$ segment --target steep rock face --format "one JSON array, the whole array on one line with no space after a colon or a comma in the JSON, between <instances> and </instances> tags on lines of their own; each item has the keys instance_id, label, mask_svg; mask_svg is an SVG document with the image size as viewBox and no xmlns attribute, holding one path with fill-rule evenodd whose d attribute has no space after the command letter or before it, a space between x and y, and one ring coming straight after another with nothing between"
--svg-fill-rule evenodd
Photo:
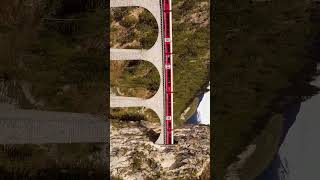
<instances>
[{"instance_id":1,"label":"steep rock face","mask_svg":"<svg viewBox=\"0 0 320 180\"><path fill-rule=\"evenodd\" d=\"M209 172L210 154L210 139L209 126L193 125L188 125L174 131L176 144L171 146L166 146L154 144L152 141L160 131L158 124L143 122L131 122L127 123L119 123L116 125L111 125L111 132L110 139L111 147L110 151L111 159L110 165L111 169L111 174L113 177L117 177L125 179L160 179L209 179Z\"/></svg>"}]
</instances>

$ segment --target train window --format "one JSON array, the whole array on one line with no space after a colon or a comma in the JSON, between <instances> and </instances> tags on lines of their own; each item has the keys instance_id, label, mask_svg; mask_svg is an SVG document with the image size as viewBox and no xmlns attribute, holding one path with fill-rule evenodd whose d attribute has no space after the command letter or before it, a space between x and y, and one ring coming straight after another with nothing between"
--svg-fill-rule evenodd
<instances>
[{"instance_id":1,"label":"train window","mask_svg":"<svg viewBox=\"0 0 320 180\"><path fill-rule=\"evenodd\" d=\"M166 97L168 97L166 99L166 103L168 107L170 102L171 102L170 98L169 94L170 96L169 92Z\"/></svg>"},{"instance_id":2,"label":"train window","mask_svg":"<svg viewBox=\"0 0 320 180\"><path fill-rule=\"evenodd\" d=\"M170 44L168 42L166 45L166 52L169 53L170 53Z\"/></svg>"},{"instance_id":3,"label":"train window","mask_svg":"<svg viewBox=\"0 0 320 180\"><path fill-rule=\"evenodd\" d=\"M169 55L167 58L167 63L170 64L171 64L171 59Z\"/></svg>"},{"instance_id":4,"label":"train window","mask_svg":"<svg viewBox=\"0 0 320 180\"><path fill-rule=\"evenodd\" d=\"M171 70L169 68L167 71L167 82L170 83L171 83Z\"/></svg>"},{"instance_id":5,"label":"train window","mask_svg":"<svg viewBox=\"0 0 320 180\"><path fill-rule=\"evenodd\" d=\"M167 114L170 116L171 116L171 104L169 100L168 104L168 108L167 106L168 110Z\"/></svg>"},{"instance_id":6,"label":"train window","mask_svg":"<svg viewBox=\"0 0 320 180\"><path fill-rule=\"evenodd\" d=\"M167 13L166 14L166 32L167 36L170 36L170 16L169 15L171 14Z\"/></svg>"}]
</instances>

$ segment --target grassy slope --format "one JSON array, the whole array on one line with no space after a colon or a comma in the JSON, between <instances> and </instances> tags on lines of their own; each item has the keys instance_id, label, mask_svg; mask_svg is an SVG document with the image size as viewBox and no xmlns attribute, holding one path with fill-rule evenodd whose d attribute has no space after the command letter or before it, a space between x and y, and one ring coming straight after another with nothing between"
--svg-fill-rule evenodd
<instances>
[{"instance_id":1,"label":"grassy slope","mask_svg":"<svg viewBox=\"0 0 320 180\"><path fill-rule=\"evenodd\" d=\"M12 30L2 34L2 43L0 47L4 46L8 49L0 52L1 57L0 62L2 67L0 73L6 73L10 80L23 80L32 84L31 93L38 100L43 99L45 105L42 109L47 110L81 112L101 112L105 111L104 106L106 99L101 98L106 96L106 66L104 50L105 26L105 10L99 7L85 8L89 6L83 2L81 3L75 1L68 5L62 6L59 5L60 1L53 2L49 1L44 4L37 6L38 1L34 0L34 5L30 7L25 3L20 2L15 4L7 2L6 6L11 7L1 12L4 16L13 21L5 21L6 18L2 19L1 25ZM64 21L56 20L56 18L61 19L77 19ZM63 86L69 86L69 90L63 91ZM90 97L90 101L86 101ZM15 14L15 11L20 12Z\"/></svg>"},{"instance_id":2,"label":"grassy slope","mask_svg":"<svg viewBox=\"0 0 320 180\"><path fill-rule=\"evenodd\" d=\"M252 143L256 145L256 148L254 153L247 160L246 158L246 162L241 169L239 175L240 179L253 179L264 170L269 163L273 160L275 153L277 153L279 143L281 134L282 126L282 122L283 120L281 116L274 116L273 118L269 120L268 124L266 126L262 131L254 140Z\"/></svg>"},{"instance_id":3,"label":"grassy slope","mask_svg":"<svg viewBox=\"0 0 320 180\"><path fill-rule=\"evenodd\" d=\"M314 72L311 59L307 58L305 48L308 39L310 27L307 20L306 1L284 1L272 1L268 3L251 3L247 1L221 1L216 3L215 11L213 39L214 65L214 77L216 84L216 92L214 104L214 125L215 131L213 144L214 148L214 170L213 174L215 179L223 179L226 167L231 163L237 160L236 157L247 145L253 141L260 132L268 123L269 118L281 112L286 104L298 100L315 93L315 89L306 84ZM275 151L270 151L266 149L267 154ZM305 66L311 64L311 67Z\"/></svg>"},{"instance_id":4,"label":"grassy slope","mask_svg":"<svg viewBox=\"0 0 320 180\"><path fill-rule=\"evenodd\" d=\"M184 0L173 1L173 45L174 77L174 119L177 127L183 123L180 119L179 119L184 110L191 104L194 98L201 89L206 86L209 80L210 67L209 66L209 43L210 35L209 24L205 24L209 16L209 0L203 0L199 1L191 0L186 1Z\"/></svg>"}]
</instances>

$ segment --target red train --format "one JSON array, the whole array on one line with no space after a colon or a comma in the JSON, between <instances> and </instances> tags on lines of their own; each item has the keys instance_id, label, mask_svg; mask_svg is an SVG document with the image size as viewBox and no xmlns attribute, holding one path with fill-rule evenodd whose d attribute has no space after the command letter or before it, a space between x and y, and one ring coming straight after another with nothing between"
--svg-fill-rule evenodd
<instances>
[{"instance_id":1,"label":"red train","mask_svg":"<svg viewBox=\"0 0 320 180\"><path fill-rule=\"evenodd\" d=\"M165 122L165 144L173 144L173 92L172 94L173 88L173 76L172 55L172 19L171 4L171 0L163 0L163 18L164 24L163 22L164 38L164 48L165 52L164 56L165 66L165 99L165 113L166 117Z\"/></svg>"}]
</instances>

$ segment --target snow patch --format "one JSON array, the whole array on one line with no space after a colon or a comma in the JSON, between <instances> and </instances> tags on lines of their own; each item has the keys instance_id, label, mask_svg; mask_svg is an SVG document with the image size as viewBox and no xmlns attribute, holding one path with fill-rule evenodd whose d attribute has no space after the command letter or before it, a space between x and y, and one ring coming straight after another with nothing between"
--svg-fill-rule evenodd
<instances>
[{"instance_id":1,"label":"snow patch","mask_svg":"<svg viewBox=\"0 0 320 180\"><path fill-rule=\"evenodd\" d=\"M207 88L208 89L209 89L204 95L197 109L197 119L200 124L210 125L210 83L209 84Z\"/></svg>"}]
</instances>

